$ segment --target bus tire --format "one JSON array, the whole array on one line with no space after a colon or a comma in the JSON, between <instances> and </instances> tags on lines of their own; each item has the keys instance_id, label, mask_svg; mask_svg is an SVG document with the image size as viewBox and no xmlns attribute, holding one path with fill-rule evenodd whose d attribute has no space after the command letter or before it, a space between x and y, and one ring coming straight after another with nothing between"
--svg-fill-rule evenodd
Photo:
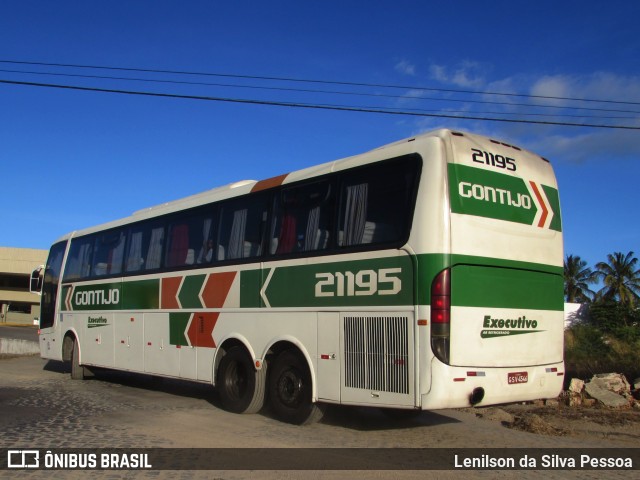
<instances>
[{"instance_id":1,"label":"bus tire","mask_svg":"<svg viewBox=\"0 0 640 480\"><path fill-rule=\"evenodd\" d=\"M272 409L278 418L288 423L303 425L314 423L322 418L325 406L312 402L312 386L311 375L306 361L297 353L291 350L285 350L277 356L273 362L269 377L269 397Z\"/></svg>"},{"instance_id":2,"label":"bus tire","mask_svg":"<svg viewBox=\"0 0 640 480\"><path fill-rule=\"evenodd\" d=\"M79 349L78 340L74 338L73 342L71 354L71 379L76 380L82 380L89 376L86 371L85 367L81 366L79 362Z\"/></svg>"},{"instance_id":3,"label":"bus tire","mask_svg":"<svg viewBox=\"0 0 640 480\"><path fill-rule=\"evenodd\" d=\"M253 361L244 348L236 346L231 348L222 358L217 373L217 387L222 405L225 410L235 413L257 413L264 406L266 383L266 363L259 371L254 368Z\"/></svg>"}]
</instances>

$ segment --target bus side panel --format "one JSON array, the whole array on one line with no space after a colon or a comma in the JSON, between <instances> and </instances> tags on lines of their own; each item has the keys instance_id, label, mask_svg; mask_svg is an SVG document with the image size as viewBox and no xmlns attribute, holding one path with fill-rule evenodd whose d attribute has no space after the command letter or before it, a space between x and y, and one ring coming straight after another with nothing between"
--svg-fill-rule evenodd
<instances>
[{"instance_id":1,"label":"bus side panel","mask_svg":"<svg viewBox=\"0 0 640 480\"><path fill-rule=\"evenodd\" d=\"M145 313L144 318L144 371L153 374L157 374L176 377L180 377L180 350L176 345L172 345L170 339L169 318L169 314L165 313Z\"/></svg>"},{"instance_id":2,"label":"bus side panel","mask_svg":"<svg viewBox=\"0 0 640 480\"><path fill-rule=\"evenodd\" d=\"M135 313L120 313L114 314L115 329L114 348L114 364L115 368L126 370L144 372L144 350L143 343L144 339L143 332L144 325L143 314L137 312Z\"/></svg>"},{"instance_id":3,"label":"bus side panel","mask_svg":"<svg viewBox=\"0 0 640 480\"><path fill-rule=\"evenodd\" d=\"M78 332L82 332L81 340L81 360L82 364L109 367L114 367L114 314L103 312L98 314L86 313L77 313L72 316Z\"/></svg>"},{"instance_id":4,"label":"bus side panel","mask_svg":"<svg viewBox=\"0 0 640 480\"><path fill-rule=\"evenodd\" d=\"M340 402L341 371L340 366L341 364L339 314L336 312L318 312L318 330L317 334L318 364L317 386L318 396L319 399L337 403Z\"/></svg>"}]
</instances>

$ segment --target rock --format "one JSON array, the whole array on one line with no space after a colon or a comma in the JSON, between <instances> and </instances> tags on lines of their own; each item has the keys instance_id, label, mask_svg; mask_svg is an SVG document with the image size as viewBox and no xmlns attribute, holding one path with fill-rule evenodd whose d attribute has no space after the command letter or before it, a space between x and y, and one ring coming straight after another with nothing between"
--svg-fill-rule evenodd
<instances>
[{"instance_id":1,"label":"rock","mask_svg":"<svg viewBox=\"0 0 640 480\"><path fill-rule=\"evenodd\" d=\"M585 383L582 379L572 378L569 387L569 392L572 393L579 394L583 391Z\"/></svg>"},{"instance_id":2,"label":"rock","mask_svg":"<svg viewBox=\"0 0 640 480\"><path fill-rule=\"evenodd\" d=\"M549 399L545 400L545 406L558 407L559 405L559 401L556 399Z\"/></svg>"},{"instance_id":3,"label":"rock","mask_svg":"<svg viewBox=\"0 0 640 480\"><path fill-rule=\"evenodd\" d=\"M592 398L586 398L582 400L583 405L586 407L592 407L596 404L596 400Z\"/></svg>"},{"instance_id":4,"label":"rock","mask_svg":"<svg viewBox=\"0 0 640 480\"><path fill-rule=\"evenodd\" d=\"M575 407L579 406L583 404L583 400L581 395L570 395L568 405L571 407Z\"/></svg>"},{"instance_id":5,"label":"rock","mask_svg":"<svg viewBox=\"0 0 640 480\"><path fill-rule=\"evenodd\" d=\"M602 388L621 395L628 394L630 391L630 386L623 374L607 373L605 374L598 374L594 375L589 384L594 384Z\"/></svg>"},{"instance_id":6,"label":"rock","mask_svg":"<svg viewBox=\"0 0 640 480\"><path fill-rule=\"evenodd\" d=\"M617 408L622 407L629 407L629 401L620 395L598 385L592 381L585 385L585 391L588 395L604 404L605 406Z\"/></svg>"}]
</instances>

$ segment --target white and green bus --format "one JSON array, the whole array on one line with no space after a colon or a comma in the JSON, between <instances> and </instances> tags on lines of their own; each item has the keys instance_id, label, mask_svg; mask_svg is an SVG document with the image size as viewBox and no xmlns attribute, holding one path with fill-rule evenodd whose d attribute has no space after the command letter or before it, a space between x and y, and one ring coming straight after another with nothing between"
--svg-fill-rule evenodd
<instances>
[{"instance_id":1,"label":"white and green bus","mask_svg":"<svg viewBox=\"0 0 640 480\"><path fill-rule=\"evenodd\" d=\"M217 388L223 407L236 413L255 413L267 403L283 421L300 424L318 420L326 403L383 407L396 412L484 405L555 397L563 383L563 251L558 190L552 167L546 159L513 145L468 133L440 129L351 157L260 181L243 181L137 212L127 218L65 235L52 246L45 269L34 273L32 284L43 293L39 337L42 358L71 362L71 377L81 379L95 366L209 383Z\"/></svg>"}]
</instances>

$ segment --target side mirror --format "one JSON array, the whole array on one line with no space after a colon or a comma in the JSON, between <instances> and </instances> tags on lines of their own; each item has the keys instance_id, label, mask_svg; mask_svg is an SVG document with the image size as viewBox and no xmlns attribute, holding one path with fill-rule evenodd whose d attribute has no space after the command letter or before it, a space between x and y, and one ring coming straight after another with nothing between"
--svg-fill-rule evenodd
<instances>
[{"instance_id":1,"label":"side mirror","mask_svg":"<svg viewBox=\"0 0 640 480\"><path fill-rule=\"evenodd\" d=\"M30 279L30 285L29 289L30 293L34 293L41 296L42 291L43 277L44 265L40 265L39 267L32 271Z\"/></svg>"}]
</instances>

